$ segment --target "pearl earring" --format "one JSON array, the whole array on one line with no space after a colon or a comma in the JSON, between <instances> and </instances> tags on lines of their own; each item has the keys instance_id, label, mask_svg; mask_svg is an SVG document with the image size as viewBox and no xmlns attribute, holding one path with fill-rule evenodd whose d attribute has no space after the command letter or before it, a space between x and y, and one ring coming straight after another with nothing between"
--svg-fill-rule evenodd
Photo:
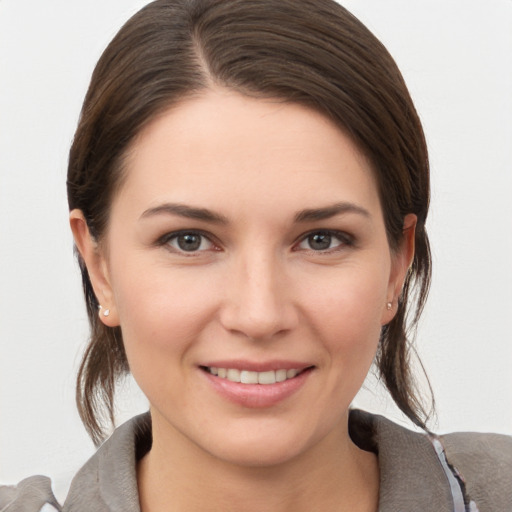
<instances>
[{"instance_id":1,"label":"pearl earring","mask_svg":"<svg viewBox=\"0 0 512 512\"><path fill-rule=\"evenodd\" d=\"M108 317L110 313L110 311L109 309L105 309L102 314L103 314L104 317ZM104 308L100 305L98 306L99 312L100 316L101 314L101 310Z\"/></svg>"},{"instance_id":2,"label":"pearl earring","mask_svg":"<svg viewBox=\"0 0 512 512\"><path fill-rule=\"evenodd\" d=\"M389 302L386 304L387 310L391 310L392 308L392 304L393 306L392 302Z\"/></svg>"}]
</instances>

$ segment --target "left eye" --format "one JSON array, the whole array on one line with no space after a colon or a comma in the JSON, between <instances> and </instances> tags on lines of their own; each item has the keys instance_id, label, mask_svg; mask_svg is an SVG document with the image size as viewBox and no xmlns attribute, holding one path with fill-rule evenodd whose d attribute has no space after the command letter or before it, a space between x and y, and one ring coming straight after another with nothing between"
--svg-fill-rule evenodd
<instances>
[{"instance_id":1,"label":"left eye","mask_svg":"<svg viewBox=\"0 0 512 512\"><path fill-rule=\"evenodd\" d=\"M307 235L297 246L300 249L316 251L327 251L345 245L349 245L350 242L347 236L340 233L335 233L328 231L320 231L316 232L313 232Z\"/></svg>"},{"instance_id":2,"label":"left eye","mask_svg":"<svg viewBox=\"0 0 512 512\"><path fill-rule=\"evenodd\" d=\"M213 243L200 233L190 232L183 232L172 235L168 238L166 242L169 246L179 252L197 252L212 249L213 247Z\"/></svg>"}]
</instances>

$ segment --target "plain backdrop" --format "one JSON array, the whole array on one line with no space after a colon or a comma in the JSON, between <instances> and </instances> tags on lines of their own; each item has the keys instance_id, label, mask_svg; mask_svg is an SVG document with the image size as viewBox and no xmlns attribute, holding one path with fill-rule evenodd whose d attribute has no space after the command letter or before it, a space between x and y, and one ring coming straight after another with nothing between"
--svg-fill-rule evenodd
<instances>
[{"instance_id":1,"label":"plain backdrop","mask_svg":"<svg viewBox=\"0 0 512 512\"><path fill-rule=\"evenodd\" d=\"M512 433L512 27L512 0L351 0L343 3L379 36L400 65L421 116L428 139L432 168L432 210L428 224L433 248L434 274L431 294L417 338L418 349L434 389L438 411L437 431L472 430ZM68 225L65 186L67 154L92 69L104 47L127 18L147 2L139 0L0 0L0 483L13 483L30 474L40 473L52 476L58 497L63 498L72 475L94 451L80 423L74 404L74 377L87 334L87 323ZM355 404L403 420L371 378ZM144 399L128 381L119 401L119 422L148 407Z\"/></svg>"}]
</instances>

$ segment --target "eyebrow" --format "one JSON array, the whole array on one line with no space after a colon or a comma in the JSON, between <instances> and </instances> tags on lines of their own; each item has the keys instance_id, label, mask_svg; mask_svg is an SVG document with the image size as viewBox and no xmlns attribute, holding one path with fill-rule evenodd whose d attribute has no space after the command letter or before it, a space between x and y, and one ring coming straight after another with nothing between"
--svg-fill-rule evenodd
<instances>
[{"instance_id":1,"label":"eyebrow","mask_svg":"<svg viewBox=\"0 0 512 512\"><path fill-rule=\"evenodd\" d=\"M369 211L358 205L348 202L340 202L325 207L313 209L306 209L297 213L295 217L295 222L301 223L302 222L308 222L328 219L340 214L351 213L362 215L366 217L371 217Z\"/></svg>"},{"instance_id":2,"label":"eyebrow","mask_svg":"<svg viewBox=\"0 0 512 512\"><path fill-rule=\"evenodd\" d=\"M204 208L193 207L182 204L170 203L166 203L146 210L142 213L140 219L163 214L174 215L186 218L205 221L216 224L228 224L228 218Z\"/></svg>"},{"instance_id":3,"label":"eyebrow","mask_svg":"<svg viewBox=\"0 0 512 512\"><path fill-rule=\"evenodd\" d=\"M225 216L204 208L194 207L177 203L164 203L164 204L145 210L140 217L142 219L163 214L172 215L218 224L227 225L229 222ZM349 213L355 213L366 217L370 217L370 213L365 209L355 204L347 202L340 202L322 208L306 209L299 211L294 218L294 222L299 223L309 222L329 219L337 215Z\"/></svg>"}]
</instances>

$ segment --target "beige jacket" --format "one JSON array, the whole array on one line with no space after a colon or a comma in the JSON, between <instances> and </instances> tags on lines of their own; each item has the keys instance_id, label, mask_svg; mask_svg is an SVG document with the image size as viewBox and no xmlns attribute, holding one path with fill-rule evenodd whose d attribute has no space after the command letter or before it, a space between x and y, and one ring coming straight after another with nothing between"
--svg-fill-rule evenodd
<instances>
[{"instance_id":1,"label":"beige jacket","mask_svg":"<svg viewBox=\"0 0 512 512\"><path fill-rule=\"evenodd\" d=\"M355 410L350 413L349 429L352 438L361 448L377 452L381 471L379 512L512 512L512 437L492 434L462 433L433 437L407 430L382 417ZM62 508L57 503L52 493L49 478L33 476L14 487L0 487L0 512L38 512L45 503L65 512L140 512L136 479L136 460L149 450L151 442L151 421L148 413L132 419L118 428L74 477L68 496Z\"/></svg>"}]
</instances>

